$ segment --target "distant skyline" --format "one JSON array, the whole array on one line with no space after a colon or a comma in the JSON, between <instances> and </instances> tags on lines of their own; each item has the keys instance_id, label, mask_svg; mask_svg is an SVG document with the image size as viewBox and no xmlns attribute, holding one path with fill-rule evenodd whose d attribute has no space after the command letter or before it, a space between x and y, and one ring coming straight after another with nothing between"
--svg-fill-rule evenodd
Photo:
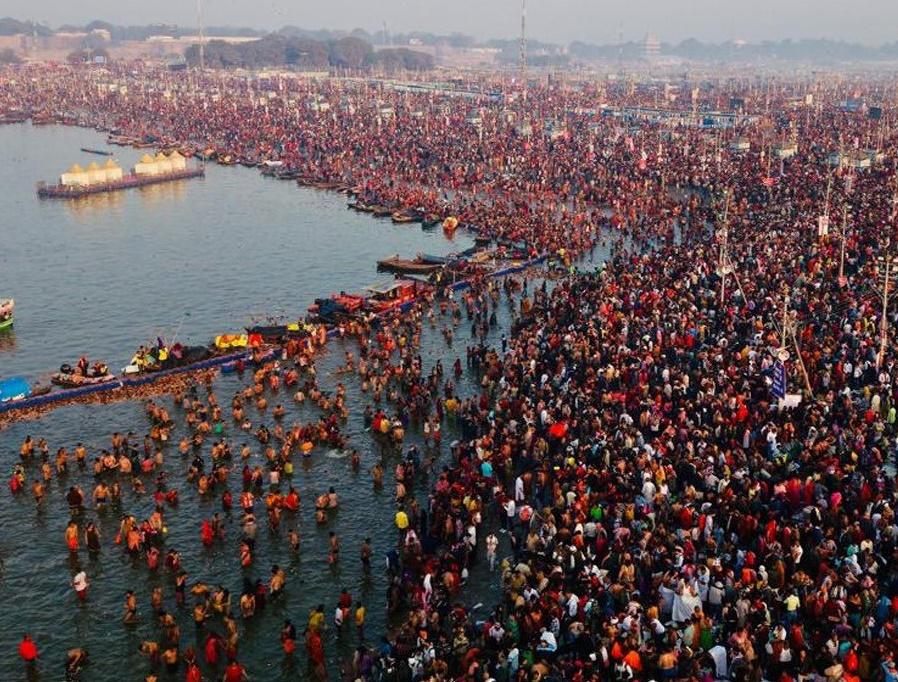
<instances>
[{"instance_id":1,"label":"distant skyline","mask_svg":"<svg viewBox=\"0 0 898 682\"><path fill-rule=\"evenodd\" d=\"M625 2L602 0L527 0L528 37L555 43L583 42L614 43L622 36L624 40L639 40L649 33L668 43L690 38L717 42L734 39L750 41L817 38L827 38L869 44L898 41L898 0L755 0L737 3L733 0L629 0ZM520 24L520 0L367 0L325 0L317 4L305 0L203 0L206 26L243 26L270 30L289 24L309 29L327 29L380 31L385 21L390 33L403 33L417 30L442 34L460 31L478 39L518 37ZM195 0L157 0L143 4L132 0L85 0L79 4L54 0L0 0L0 15L46 23L54 27L64 24L84 24L96 18L122 25L168 23L190 26L197 24Z\"/></svg>"}]
</instances>

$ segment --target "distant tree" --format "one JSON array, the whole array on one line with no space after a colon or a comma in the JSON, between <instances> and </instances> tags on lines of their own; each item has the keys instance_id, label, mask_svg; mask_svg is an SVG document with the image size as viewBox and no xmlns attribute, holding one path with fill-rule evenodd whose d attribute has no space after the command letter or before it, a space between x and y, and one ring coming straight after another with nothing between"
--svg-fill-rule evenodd
<instances>
[{"instance_id":1,"label":"distant tree","mask_svg":"<svg viewBox=\"0 0 898 682\"><path fill-rule=\"evenodd\" d=\"M87 24L84 28L85 32L90 32L96 30L105 30L112 34L117 28L112 24L104 21L98 20L94 20Z\"/></svg>"},{"instance_id":2,"label":"distant tree","mask_svg":"<svg viewBox=\"0 0 898 682\"><path fill-rule=\"evenodd\" d=\"M388 48L379 50L372 55L371 63L387 70L400 70L423 71L432 69L434 65L433 57L429 54L404 48Z\"/></svg>"},{"instance_id":3,"label":"distant tree","mask_svg":"<svg viewBox=\"0 0 898 682\"><path fill-rule=\"evenodd\" d=\"M362 67L366 62L373 51L371 45L363 40L355 37L347 37L331 42L329 46L329 58L330 64L337 67L357 69Z\"/></svg>"},{"instance_id":4,"label":"distant tree","mask_svg":"<svg viewBox=\"0 0 898 682\"><path fill-rule=\"evenodd\" d=\"M51 30L45 26L31 22L24 22L8 17L0 18L0 35L6 36L24 34L31 35L35 34L44 37L54 34Z\"/></svg>"}]
</instances>

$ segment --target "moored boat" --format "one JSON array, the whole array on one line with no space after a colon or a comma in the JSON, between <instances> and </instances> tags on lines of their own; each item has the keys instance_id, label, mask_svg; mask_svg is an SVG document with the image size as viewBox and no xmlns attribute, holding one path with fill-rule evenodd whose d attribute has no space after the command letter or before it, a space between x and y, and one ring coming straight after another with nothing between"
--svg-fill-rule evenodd
<instances>
[{"instance_id":1,"label":"moored boat","mask_svg":"<svg viewBox=\"0 0 898 682\"><path fill-rule=\"evenodd\" d=\"M79 149L83 152L88 153L105 156L111 156L114 154L111 152L97 149L89 148L85 148L83 147Z\"/></svg>"},{"instance_id":2,"label":"moored boat","mask_svg":"<svg viewBox=\"0 0 898 682\"><path fill-rule=\"evenodd\" d=\"M396 211L392 213L391 218L392 222L399 224L403 224L415 222L421 220L422 216L417 211L409 210L404 210L400 211Z\"/></svg>"},{"instance_id":3,"label":"moored boat","mask_svg":"<svg viewBox=\"0 0 898 682\"><path fill-rule=\"evenodd\" d=\"M410 274L427 275L442 268L444 264L440 263L429 262L419 257L413 260L403 259L398 256L377 261L378 270L383 271L401 274Z\"/></svg>"},{"instance_id":4,"label":"moored boat","mask_svg":"<svg viewBox=\"0 0 898 682\"><path fill-rule=\"evenodd\" d=\"M365 296L341 292L326 298L318 298L308 309L309 315L312 320L328 323L333 323L356 316L361 312L366 300Z\"/></svg>"},{"instance_id":5,"label":"moored boat","mask_svg":"<svg viewBox=\"0 0 898 682\"><path fill-rule=\"evenodd\" d=\"M303 322L278 323L269 320L267 324L255 324L244 328L248 335L258 335L265 343L277 343L285 339L298 338L302 338L310 334L312 329L311 326Z\"/></svg>"},{"instance_id":6,"label":"moored boat","mask_svg":"<svg viewBox=\"0 0 898 682\"><path fill-rule=\"evenodd\" d=\"M382 285L369 287L367 290L369 293L364 306L371 311L378 314L401 308L421 298L432 290L432 286L422 281L411 279L399 279Z\"/></svg>"},{"instance_id":7,"label":"moored boat","mask_svg":"<svg viewBox=\"0 0 898 682\"><path fill-rule=\"evenodd\" d=\"M85 386L92 386L115 381L116 376L107 372L97 376L83 375L72 372L59 372L52 375L50 379L51 383L62 388L75 388Z\"/></svg>"}]
</instances>

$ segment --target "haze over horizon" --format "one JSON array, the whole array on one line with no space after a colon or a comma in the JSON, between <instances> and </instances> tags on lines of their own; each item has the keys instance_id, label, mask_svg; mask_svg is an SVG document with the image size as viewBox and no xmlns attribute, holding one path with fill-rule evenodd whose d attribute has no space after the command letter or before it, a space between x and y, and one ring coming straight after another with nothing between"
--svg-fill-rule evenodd
<instances>
[{"instance_id":1,"label":"haze over horizon","mask_svg":"<svg viewBox=\"0 0 898 682\"><path fill-rule=\"evenodd\" d=\"M898 41L898 2L883 0L859 0L855 5L839 0L755 0L750 3L730 3L723 14L720 0L631 0L625 4L588 0L528 0L527 15L528 37L558 43L580 41L600 44L642 39L648 32L666 42L677 42L689 38L717 42L734 39L749 41L828 38L870 45ZM431 0L332 0L319 4L271 0L256 4L241 0L204 0L204 23L208 26L235 26L274 30L288 24L310 29L351 30L357 28L379 32L385 21L389 34L419 31L443 34L459 31L479 39L516 37L520 30L520 0L457 0L452 4ZM188 0L161 0L143 5L115 0L87 0L76 5L55 0L33 0L25 6L20 0L0 0L0 15L40 22L54 27L64 24L82 24L98 19L121 25L163 23L190 26L197 24L196 4Z\"/></svg>"}]
</instances>

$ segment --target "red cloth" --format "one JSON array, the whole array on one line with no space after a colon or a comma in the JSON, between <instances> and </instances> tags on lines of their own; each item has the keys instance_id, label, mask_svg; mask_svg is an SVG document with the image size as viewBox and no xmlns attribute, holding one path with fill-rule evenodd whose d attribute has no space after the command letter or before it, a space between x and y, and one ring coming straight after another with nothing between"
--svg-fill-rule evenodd
<instances>
[{"instance_id":1,"label":"red cloth","mask_svg":"<svg viewBox=\"0 0 898 682\"><path fill-rule=\"evenodd\" d=\"M27 662L33 662L38 656L38 652L35 643L29 638L27 638L22 640L19 646L19 654L22 659Z\"/></svg>"}]
</instances>

